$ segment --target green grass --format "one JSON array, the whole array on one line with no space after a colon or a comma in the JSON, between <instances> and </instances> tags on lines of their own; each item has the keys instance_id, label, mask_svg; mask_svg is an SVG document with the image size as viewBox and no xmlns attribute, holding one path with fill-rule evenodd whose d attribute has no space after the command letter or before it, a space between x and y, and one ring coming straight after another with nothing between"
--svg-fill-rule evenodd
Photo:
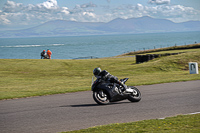
<instances>
[{"instance_id":1,"label":"green grass","mask_svg":"<svg viewBox=\"0 0 200 133\"><path fill-rule=\"evenodd\" d=\"M198 62L200 68L200 49L196 49L194 50L186 50L186 53L176 55L157 58L148 62L137 64L135 62L135 57L106 58L100 59L69 60L54 60L20 59L0 59L0 99L8 99L26 97L47 95L54 94L70 92L83 91L90 90L92 77L93 76L92 72L95 67L100 67L107 70L112 74L118 77L119 79L127 77L130 78L126 85L145 85L162 83L195 80L200 80L200 76L197 74L189 74L188 66L188 62Z\"/></svg>"},{"instance_id":2,"label":"green grass","mask_svg":"<svg viewBox=\"0 0 200 133\"><path fill-rule=\"evenodd\" d=\"M141 51L131 52L120 55L118 56L130 56L140 54L157 54L170 53L174 53L189 52L196 51L197 48L200 48L200 43L196 44L192 44L188 45L176 46L168 47L164 48L152 49Z\"/></svg>"},{"instance_id":3,"label":"green grass","mask_svg":"<svg viewBox=\"0 0 200 133\"><path fill-rule=\"evenodd\" d=\"M142 132L149 133L193 133L199 133L200 131L200 114L197 114L193 115L180 115L175 117L171 117L163 119L149 120L145 120L136 122L126 123L118 124L120 123L115 124L111 124L109 125L92 127L87 129L80 130L67 132L65 133L144 133Z\"/></svg>"}]
</instances>

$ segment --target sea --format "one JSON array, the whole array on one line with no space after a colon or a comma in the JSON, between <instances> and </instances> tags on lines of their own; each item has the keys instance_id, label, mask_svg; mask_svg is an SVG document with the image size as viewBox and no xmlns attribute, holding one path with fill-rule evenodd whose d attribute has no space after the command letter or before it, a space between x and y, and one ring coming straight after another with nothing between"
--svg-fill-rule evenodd
<instances>
[{"instance_id":1,"label":"sea","mask_svg":"<svg viewBox=\"0 0 200 133\"><path fill-rule=\"evenodd\" d=\"M40 53L44 50L50 49L52 52L52 59L83 59L98 58L111 57L115 56L134 51L144 50L174 46L178 46L197 43L200 43L200 30L195 32L190 32L168 33L147 33L143 34L111 35L102 35L80 36L54 37L44 37L22 38L0 38L0 59L40 59Z\"/></svg>"}]
</instances>

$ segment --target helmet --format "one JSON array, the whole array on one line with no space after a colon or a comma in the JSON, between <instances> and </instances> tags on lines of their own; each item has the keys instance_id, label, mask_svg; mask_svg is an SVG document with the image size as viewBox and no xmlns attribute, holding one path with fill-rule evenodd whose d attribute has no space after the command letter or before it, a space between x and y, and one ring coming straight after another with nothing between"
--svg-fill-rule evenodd
<instances>
[{"instance_id":1,"label":"helmet","mask_svg":"<svg viewBox=\"0 0 200 133\"><path fill-rule=\"evenodd\" d=\"M101 70L99 67L97 69L96 67L93 71L93 73L96 77L97 76L100 74Z\"/></svg>"}]
</instances>

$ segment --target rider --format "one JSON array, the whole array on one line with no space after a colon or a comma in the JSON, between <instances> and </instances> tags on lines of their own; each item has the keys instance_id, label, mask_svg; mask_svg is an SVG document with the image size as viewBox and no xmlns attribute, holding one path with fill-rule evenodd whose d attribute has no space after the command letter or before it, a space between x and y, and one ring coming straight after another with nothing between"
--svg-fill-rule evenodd
<instances>
[{"instance_id":1,"label":"rider","mask_svg":"<svg viewBox=\"0 0 200 133\"><path fill-rule=\"evenodd\" d=\"M111 81L109 82L114 82L122 86L123 87L122 92L124 92L126 90L127 86L120 81L119 81L117 77L112 75L108 72L105 70L102 71L99 67L97 69L96 67L93 71L94 76L98 79L100 78L101 79L106 81L107 80Z\"/></svg>"}]
</instances>

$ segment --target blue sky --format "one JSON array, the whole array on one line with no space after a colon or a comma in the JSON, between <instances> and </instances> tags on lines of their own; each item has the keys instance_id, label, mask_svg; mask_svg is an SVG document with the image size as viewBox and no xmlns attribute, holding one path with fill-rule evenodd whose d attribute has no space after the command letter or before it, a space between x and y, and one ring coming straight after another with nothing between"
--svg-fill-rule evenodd
<instances>
[{"instance_id":1,"label":"blue sky","mask_svg":"<svg viewBox=\"0 0 200 133\"><path fill-rule=\"evenodd\" d=\"M200 0L0 0L0 29L13 28L22 28L35 26L43 23L49 21L58 19L82 22L108 22L116 18L121 18L125 19L132 18L136 18L145 16L149 16L154 18L167 19L175 22L196 21L200 21Z\"/></svg>"}]
</instances>

